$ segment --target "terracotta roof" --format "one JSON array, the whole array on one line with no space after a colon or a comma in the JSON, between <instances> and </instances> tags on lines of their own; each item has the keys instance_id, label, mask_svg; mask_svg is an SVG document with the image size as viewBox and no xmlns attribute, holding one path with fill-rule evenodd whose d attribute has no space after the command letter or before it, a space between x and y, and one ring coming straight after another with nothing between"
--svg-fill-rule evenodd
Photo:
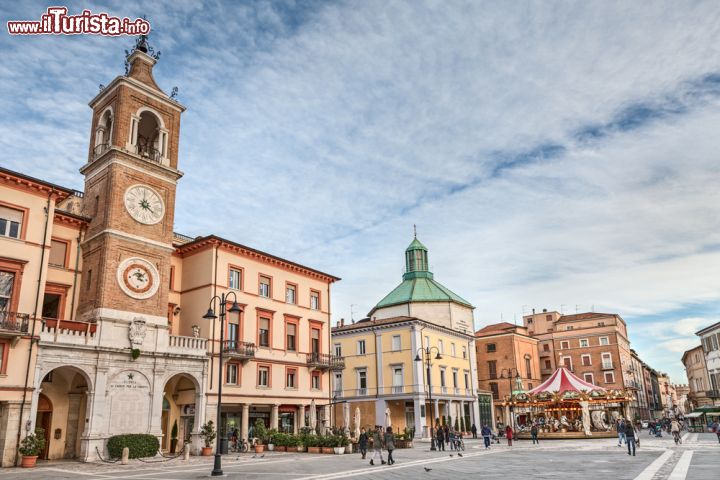
<instances>
[{"instance_id":1,"label":"terracotta roof","mask_svg":"<svg viewBox=\"0 0 720 480\"><path fill-rule=\"evenodd\" d=\"M615 314L605 313L591 312L582 313L569 315L562 315L557 321L557 323L561 322L565 322L583 320L600 317L616 317L621 319L619 315Z\"/></svg>"},{"instance_id":2,"label":"terracotta roof","mask_svg":"<svg viewBox=\"0 0 720 480\"><path fill-rule=\"evenodd\" d=\"M485 327L475 332L475 336L484 336L498 333L516 329L517 328L524 328L517 325L506 322L499 322L501 323L492 324Z\"/></svg>"}]
</instances>

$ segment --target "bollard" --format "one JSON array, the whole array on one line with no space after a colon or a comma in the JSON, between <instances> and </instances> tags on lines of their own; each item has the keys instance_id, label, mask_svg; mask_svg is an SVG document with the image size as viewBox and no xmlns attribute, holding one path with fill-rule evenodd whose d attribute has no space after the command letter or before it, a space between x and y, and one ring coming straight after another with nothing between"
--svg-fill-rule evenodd
<instances>
[{"instance_id":1,"label":"bollard","mask_svg":"<svg viewBox=\"0 0 720 480\"><path fill-rule=\"evenodd\" d=\"M190 449L186 446L185 450L184 451L184 460L187 461L189 460L190 454Z\"/></svg>"},{"instance_id":2,"label":"bollard","mask_svg":"<svg viewBox=\"0 0 720 480\"><path fill-rule=\"evenodd\" d=\"M123 465L128 465L129 463L129 449L128 447L124 447L122 452L121 463Z\"/></svg>"}]
</instances>

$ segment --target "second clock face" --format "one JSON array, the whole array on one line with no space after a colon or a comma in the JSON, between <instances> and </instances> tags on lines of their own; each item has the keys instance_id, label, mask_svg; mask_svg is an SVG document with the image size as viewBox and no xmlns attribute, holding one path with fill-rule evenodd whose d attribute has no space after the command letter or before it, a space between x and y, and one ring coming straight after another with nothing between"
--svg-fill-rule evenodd
<instances>
[{"instance_id":1,"label":"second clock face","mask_svg":"<svg viewBox=\"0 0 720 480\"><path fill-rule=\"evenodd\" d=\"M158 288L158 271L152 263L142 258L134 257L125 260L119 265L117 273L119 285L126 294L137 299L144 299L149 298L157 292Z\"/></svg>"},{"instance_id":2,"label":"second clock face","mask_svg":"<svg viewBox=\"0 0 720 480\"><path fill-rule=\"evenodd\" d=\"M125 206L129 214L136 220L141 223L149 225L155 224L161 221L164 215L164 205L162 199L159 194L149 187L144 185L133 185L125 193L124 200Z\"/></svg>"}]
</instances>

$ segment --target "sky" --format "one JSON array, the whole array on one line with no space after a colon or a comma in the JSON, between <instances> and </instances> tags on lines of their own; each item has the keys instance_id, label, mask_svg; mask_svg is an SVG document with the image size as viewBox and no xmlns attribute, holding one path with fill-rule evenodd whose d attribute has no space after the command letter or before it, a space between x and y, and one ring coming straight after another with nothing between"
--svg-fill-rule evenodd
<instances>
[{"instance_id":1,"label":"sky","mask_svg":"<svg viewBox=\"0 0 720 480\"><path fill-rule=\"evenodd\" d=\"M419 239L428 247L434 278L475 305L475 327L502 321L518 321L535 307L571 313L589 311L619 313L627 322L633 348L653 367L669 372L674 383L687 383L680 359L683 351L699 343L694 331L720 320L720 12L715 1L582 2L424 1L361 1L151 2L125 1L66 3L71 14L86 9L130 18L146 15L152 26L151 45L163 52L153 74L166 93L177 85L179 101L188 107L182 118L179 167L185 174L178 187L175 230L193 236L213 233L341 277L331 293L333 318L359 319L401 281L405 251L416 223ZM134 45L130 37L68 36L11 37L0 35L0 165L80 190L84 181L78 170L87 160L91 113L87 102L124 69L124 50ZM27 0L0 4L1 20L37 20L49 4Z\"/></svg>"}]
</instances>

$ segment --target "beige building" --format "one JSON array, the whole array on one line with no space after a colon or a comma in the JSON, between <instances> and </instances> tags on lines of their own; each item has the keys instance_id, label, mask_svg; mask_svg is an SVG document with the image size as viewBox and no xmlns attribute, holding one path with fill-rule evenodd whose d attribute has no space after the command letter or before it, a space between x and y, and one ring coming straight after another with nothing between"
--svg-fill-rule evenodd
<instances>
[{"instance_id":1,"label":"beige building","mask_svg":"<svg viewBox=\"0 0 720 480\"><path fill-rule=\"evenodd\" d=\"M334 373L333 398L336 403L334 421L336 426L354 429L355 424L345 424L345 413L349 407L350 423L359 408L361 426L390 425L396 431L412 429L416 438L430 438L428 427L442 417L468 429L473 423L478 424L477 369L472 332L473 306L436 281L429 269L427 248L415 238L406 251L406 267L402 283L378 303L364 320L332 328L333 353L344 358L345 369Z\"/></svg>"},{"instance_id":2,"label":"beige building","mask_svg":"<svg viewBox=\"0 0 720 480\"><path fill-rule=\"evenodd\" d=\"M713 400L708 393L712 394L711 386L705 362L705 357L702 345L699 345L683 353L682 362L684 364L689 387L688 400L691 411L698 407L709 406L713 406Z\"/></svg>"},{"instance_id":3,"label":"beige building","mask_svg":"<svg viewBox=\"0 0 720 480\"><path fill-rule=\"evenodd\" d=\"M261 419L269 426L292 432L302 425L312 402L325 425L329 425L330 372L342 367L342 360L330 355L330 286L339 278L214 235L192 238L173 233L176 186L183 174L178 170L180 117L185 108L159 88L152 75L156 60L142 36L128 58L129 73L115 78L89 102L93 111L88 159L79 170L86 180L83 193L0 168L0 444L3 466L15 463L18 440L38 426L45 429L48 443L42 458L95 460L112 434L147 433L158 436L163 449L170 446L169 433L177 422L180 446L189 437L194 452L200 447L199 428L205 420L214 419L218 409L218 375L224 387L221 434L236 428L247 438L252 420ZM225 323L202 319L213 297L227 292L242 307L241 313L228 313ZM221 349L227 361L218 363Z\"/></svg>"}]
</instances>

